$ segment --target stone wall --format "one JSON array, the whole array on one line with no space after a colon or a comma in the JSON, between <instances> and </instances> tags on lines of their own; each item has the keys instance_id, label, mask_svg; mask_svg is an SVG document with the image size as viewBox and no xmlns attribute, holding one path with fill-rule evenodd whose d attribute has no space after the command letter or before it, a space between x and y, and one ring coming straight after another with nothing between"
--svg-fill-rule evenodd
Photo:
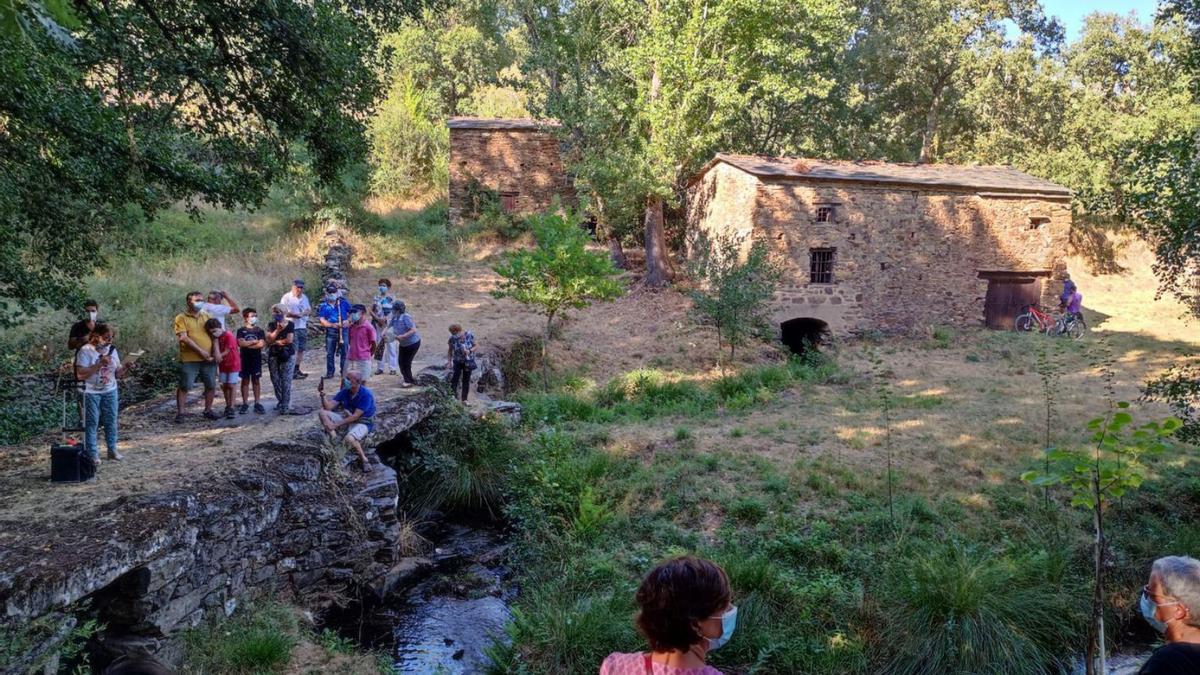
<instances>
[{"instance_id":1,"label":"stone wall","mask_svg":"<svg viewBox=\"0 0 1200 675\"><path fill-rule=\"evenodd\" d=\"M689 224L710 231L739 233L751 228L754 239L763 241L778 253L785 266L774 312L777 322L803 317L824 320L836 335L868 329L907 331L931 325L982 325L987 281L979 278L979 272L1004 270L1047 271L1057 280L1066 272L1065 255L1071 220L1069 200L939 188L877 185L846 181L763 180L728 165L718 164L693 185L689 194ZM810 283L809 251L815 248L835 249L833 283ZM1056 280L1043 284L1044 302L1051 303L1061 287ZM817 207L833 207L833 222L817 222ZM1032 228L1030 218L1047 219ZM747 229L746 214L751 213L752 225Z\"/></svg>"},{"instance_id":2,"label":"stone wall","mask_svg":"<svg viewBox=\"0 0 1200 675\"><path fill-rule=\"evenodd\" d=\"M398 528L396 474L380 463L366 476L345 467L351 457L336 459L316 429L294 439L264 443L244 450L238 469L178 489L109 504L34 541L24 540L0 554L0 624L17 624L44 617L69 617L87 599L108 629L100 638L101 651L113 656L132 650L144 650L174 662L180 656L175 635L210 615L232 613L243 599L266 592L285 593L317 606L351 586L385 596L404 569L397 557ZM424 394L380 403L375 431L367 440L370 447L388 440L427 417L434 408L433 396Z\"/></svg>"},{"instance_id":3,"label":"stone wall","mask_svg":"<svg viewBox=\"0 0 1200 675\"><path fill-rule=\"evenodd\" d=\"M513 213L524 214L540 211L549 207L557 195L565 205L574 203L574 189L566 174L561 158L557 139L550 133L538 130L450 128L449 205L451 222L458 223L468 214L468 187L473 180L498 193L513 193Z\"/></svg>"}]
</instances>

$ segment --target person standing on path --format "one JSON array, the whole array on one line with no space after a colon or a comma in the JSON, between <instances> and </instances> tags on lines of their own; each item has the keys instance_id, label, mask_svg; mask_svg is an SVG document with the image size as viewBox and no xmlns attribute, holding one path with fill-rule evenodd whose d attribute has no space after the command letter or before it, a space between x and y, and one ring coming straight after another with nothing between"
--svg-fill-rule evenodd
<instances>
[{"instance_id":1,"label":"person standing on path","mask_svg":"<svg viewBox=\"0 0 1200 675\"><path fill-rule=\"evenodd\" d=\"M398 366L403 379L403 387L407 388L412 386L416 383L412 373L412 364L421 344L421 338L416 328L414 320L406 311L406 304L402 301L395 301L388 326L394 337L398 353Z\"/></svg>"},{"instance_id":2,"label":"person standing on path","mask_svg":"<svg viewBox=\"0 0 1200 675\"><path fill-rule=\"evenodd\" d=\"M98 304L96 300L88 299L84 304L84 316L71 326L67 343L69 350L76 351L88 343L90 334L96 325L98 318Z\"/></svg>"},{"instance_id":3,"label":"person standing on path","mask_svg":"<svg viewBox=\"0 0 1200 675\"><path fill-rule=\"evenodd\" d=\"M344 297L340 297L336 286L332 284L326 287L324 299L318 307L318 317L320 325L324 328L326 357L325 378L334 377L334 366L335 354L340 357L338 373L345 374L349 336L349 317L351 305Z\"/></svg>"},{"instance_id":4,"label":"person standing on path","mask_svg":"<svg viewBox=\"0 0 1200 675\"><path fill-rule=\"evenodd\" d=\"M187 309L174 318L173 330L179 344L178 382L176 392L177 412L174 423L182 423L188 392L198 377L204 385L204 418L214 420L220 418L212 411L217 379L217 367L213 353L213 341L204 327L210 317L202 311L203 297L199 291L193 291L186 295Z\"/></svg>"},{"instance_id":5,"label":"person standing on path","mask_svg":"<svg viewBox=\"0 0 1200 675\"><path fill-rule=\"evenodd\" d=\"M265 414L265 409L260 403L261 393L262 354L266 344L266 333L258 324L258 317L255 309L250 307L243 310L242 314L245 325L237 330L236 336L241 364L241 370L239 374L242 403L239 410L240 414L246 414L248 410L248 389L252 384L254 399L254 409L257 414Z\"/></svg>"},{"instance_id":6,"label":"person standing on path","mask_svg":"<svg viewBox=\"0 0 1200 675\"><path fill-rule=\"evenodd\" d=\"M234 407L235 396L233 387L240 382L241 361L238 343L233 333L225 329L219 320L215 318L210 318L205 325L214 341L214 356L218 363L218 377L226 405L223 416L227 419L235 418Z\"/></svg>"},{"instance_id":7,"label":"person standing on path","mask_svg":"<svg viewBox=\"0 0 1200 675\"><path fill-rule=\"evenodd\" d=\"M119 461L124 458L118 450L118 379L123 378L131 366L127 367L122 365L117 349L113 346L114 332L111 325L97 322L87 341L78 351L74 366L76 378L84 383L84 404L86 408L84 437L85 449L98 467L100 461L97 444L98 426L104 426L108 459Z\"/></svg>"},{"instance_id":8,"label":"person standing on path","mask_svg":"<svg viewBox=\"0 0 1200 675\"><path fill-rule=\"evenodd\" d=\"M356 371L350 371L345 376L342 389L331 400L327 400L322 381L318 388L321 406L318 412L319 418L324 429L331 441L336 437L336 430L343 426L347 428L343 441L357 452L364 474L372 469L362 447L362 441L373 428L373 419L376 409L373 393L365 385L362 377ZM336 412L340 408L342 412Z\"/></svg>"},{"instance_id":9,"label":"person standing on path","mask_svg":"<svg viewBox=\"0 0 1200 675\"><path fill-rule=\"evenodd\" d=\"M293 322L287 318L285 308L280 304L272 307L272 321L267 325L266 340L268 347L268 368L277 401L275 409L282 414L289 414L292 383L294 377L296 348L294 344L295 328Z\"/></svg>"},{"instance_id":10,"label":"person standing on path","mask_svg":"<svg viewBox=\"0 0 1200 675\"><path fill-rule=\"evenodd\" d=\"M378 337L374 350L375 360L375 375L383 374L385 365L391 374L395 374L397 367L397 351L394 338L388 330L391 314L396 301L391 294L391 280L382 277L378 282L378 293L373 299L370 311L372 323L376 330Z\"/></svg>"},{"instance_id":11,"label":"person standing on path","mask_svg":"<svg viewBox=\"0 0 1200 675\"><path fill-rule=\"evenodd\" d=\"M452 395L458 396L463 403L467 401L469 392L471 373L477 366L475 359L475 339L471 331L465 331L460 324L451 324L449 328L450 336L448 340L448 349L446 367L452 368L451 387ZM457 394L461 382L461 395Z\"/></svg>"},{"instance_id":12,"label":"person standing on path","mask_svg":"<svg viewBox=\"0 0 1200 675\"><path fill-rule=\"evenodd\" d=\"M378 335L367 314L366 307L361 304L356 304L351 307L350 316L349 341L349 365L346 372L357 372L361 375L364 382L368 379L371 373L373 349L378 339Z\"/></svg>"},{"instance_id":13,"label":"person standing on path","mask_svg":"<svg viewBox=\"0 0 1200 675\"><path fill-rule=\"evenodd\" d=\"M201 310L213 318L217 319L223 331L226 329L226 316L232 313L236 315L241 311L236 301L226 292L222 290L213 289L209 293L207 301L201 305Z\"/></svg>"},{"instance_id":14,"label":"person standing on path","mask_svg":"<svg viewBox=\"0 0 1200 675\"><path fill-rule=\"evenodd\" d=\"M301 370L303 356L306 349L307 333L307 317L313 313L310 301L304 293L305 282L298 278L293 281L292 289L281 297L279 304L284 308L286 317L292 323L294 331L294 343L295 357L294 361L295 373L295 379L304 379L308 375Z\"/></svg>"}]
</instances>

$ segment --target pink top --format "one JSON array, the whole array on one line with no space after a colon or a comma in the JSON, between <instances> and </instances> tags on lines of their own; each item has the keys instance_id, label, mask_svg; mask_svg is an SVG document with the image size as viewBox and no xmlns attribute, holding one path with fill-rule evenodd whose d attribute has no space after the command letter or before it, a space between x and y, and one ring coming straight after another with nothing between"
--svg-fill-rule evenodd
<instances>
[{"instance_id":1,"label":"pink top","mask_svg":"<svg viewBox=\"0 0 1200 675\"><path fill-rule=\"evenodd\" d=\"M706 665L701 668L681 668L651 661L649 672L646 667L646 653L612 653L601 664L599 675L722 675L721 671Z\"/></svg>"},{"instance_id":2,"label":"pink top","mask_svg":"<svg viewBox=\"0 0 1200 675\"><path fill-rule=\"evenodd\" d=\"M375 328L368 322L352 325L349 329L349 344L348 359L353 360L370 360L372 356L374 343L378 340Z\"/></svg>"}]
</instances>

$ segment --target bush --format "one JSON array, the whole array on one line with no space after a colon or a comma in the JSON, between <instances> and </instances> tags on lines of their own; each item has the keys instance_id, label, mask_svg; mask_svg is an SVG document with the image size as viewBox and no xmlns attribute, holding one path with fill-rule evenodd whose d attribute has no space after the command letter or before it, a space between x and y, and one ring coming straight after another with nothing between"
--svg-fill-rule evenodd
<instances>
[{"instance_id":1,"label":"bush","mask_svg":"<svg viewBox=\"0 0 1200 675\"><path fill-rule=\"evenodd\" d=\"M888 670L901 675L924 673L1054 673L1064 671L1072 654L1062 647L1072 643L1082 624L1069 589L1050 573L1063 569L1040 556L1015 560L959 547L949 547L919 556L902 564L886 591L891 596L883 635L893 651Z\"/></svg>"},{"instance_id":2,"label":"bush","mask_svg":"<svg viewBox=\"0 0 1200 675\"><path fill-rule=\"evenodd\" d=\"M296 615L285 606L271 603L249 606L232 618L187 631L184 635L185 659L191 671L236 675L283 672L290 660L293 647L297 644L299 629Z\"/></svg>"}]
</instances>

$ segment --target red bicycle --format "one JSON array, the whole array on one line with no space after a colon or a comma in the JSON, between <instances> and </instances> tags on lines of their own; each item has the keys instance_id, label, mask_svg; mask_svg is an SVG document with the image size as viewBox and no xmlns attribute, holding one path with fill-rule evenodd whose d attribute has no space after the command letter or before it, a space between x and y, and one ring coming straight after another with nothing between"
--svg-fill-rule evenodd
<instances>
[{"instance_id":1,"label":"red bicycle","mask_svg":"<svg viewBox=\"0 0 1200 675\"><path fill-rule=\"evenodd\" d=\"M1043 311L1036 305L1030 305L1024 306L1023 311L1015 320L1015 330L1018 332L1030 332L1035 331L1050 334L1054 328L1056 323L1056 318L1048 313Z\"/></svg>"}]
</instances>

